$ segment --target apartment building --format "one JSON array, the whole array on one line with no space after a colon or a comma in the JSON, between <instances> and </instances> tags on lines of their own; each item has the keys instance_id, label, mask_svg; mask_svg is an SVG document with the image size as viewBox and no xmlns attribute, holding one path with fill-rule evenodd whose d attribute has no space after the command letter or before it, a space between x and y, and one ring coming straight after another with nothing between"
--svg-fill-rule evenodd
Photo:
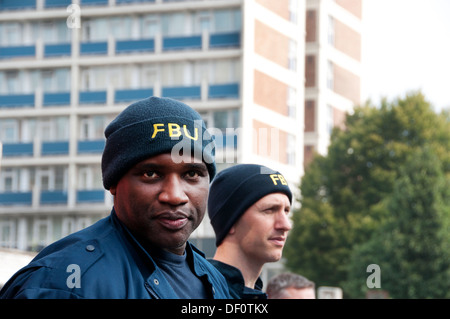
<instances>
[{"instance_id":1,"label":"apartment building","mask_svg":"<svg viewBox=\"0 0 450 319\"><path fill-rule=\"evenodd\" d=\"M304 165L308 164L315 153L326 154L329 143L331 130L334 126L343 127L346 113L351 112L354 106L361 104L361 52L362 30L362 0L306 0L305 77L304 117L305 123L304 146Z\"/></svg>"},{"instance_id":2,"label":"apartment building","mask_svg":"<svg viewBox=\"0 0 450 319\"><path fill-rule=\"evenodd\" d=\"M195 108L203 117L216 136L218 170L236 163L256 162L275 168L284 174L294 188L303 174L305 76L305 31L306 2L293 0L33 0L0 0L0 206L0 247L35 251L108 215L112 206L112 197L102 186L100 160L105 141L103 133L105 126L122 110L133 101L153 95L179 99ZM204 221L191 239L210 256L214 250L214 234L206 216Z\"/></svg>"}]
</instances>

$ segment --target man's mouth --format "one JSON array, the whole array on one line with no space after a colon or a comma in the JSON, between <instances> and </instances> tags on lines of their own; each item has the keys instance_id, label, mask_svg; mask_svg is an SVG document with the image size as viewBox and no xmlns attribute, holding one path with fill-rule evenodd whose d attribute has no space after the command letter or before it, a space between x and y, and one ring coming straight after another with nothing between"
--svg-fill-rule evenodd
<instances>
[{"instance_id":1,"label":"man's mouth","mask_svg":"<svg viewBox=\"0 0 450 319\"><path fill-rule=\"evenodd\" d=\"M286 239L284 236L273 236L275 237L270 237L269 240L271 242L276 246L283 247L285 243Z\"/></svg>"},{"instance_id":2,"label":"man's mouth","mask_svg":"<svg viewBox=\"0 0 450 319\"><path fill-rule=\"evenodd\" d=\"M170 230L179 230L186 226L187 222L188 224L189 219L188 215L182 212L176 211L178 212L165 212L160 214L156 216L156 220L164 227Z\"/></svg>"}]
</instances>

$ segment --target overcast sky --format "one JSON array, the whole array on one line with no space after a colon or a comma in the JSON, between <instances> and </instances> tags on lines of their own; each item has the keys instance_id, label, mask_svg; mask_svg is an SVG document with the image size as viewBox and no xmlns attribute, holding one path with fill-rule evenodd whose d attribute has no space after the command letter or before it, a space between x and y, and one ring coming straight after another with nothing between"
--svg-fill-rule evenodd
<instances>
[{"instance_id":1,"label":"overcast sky","mask_svg":"<svg viewBox=\"0 0 450 319\"><path fill-rule=\"evenodd\" d=\"M382 96L391 100L397 97L403 97L408 91L421 89L425 96L438 111L444 108L450 109L450 0L363 0L363 80L362 91L364 100L370 98L377 106Z\"/></svg>"}]
</instances>

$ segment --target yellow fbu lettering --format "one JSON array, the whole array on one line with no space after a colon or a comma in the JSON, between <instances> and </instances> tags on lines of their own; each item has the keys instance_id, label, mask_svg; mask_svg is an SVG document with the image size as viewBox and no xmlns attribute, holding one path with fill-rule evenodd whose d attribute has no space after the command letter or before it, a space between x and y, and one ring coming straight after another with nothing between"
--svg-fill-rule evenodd
<instances>
[{"instance_id":1,"label":"yellow fbu lettering","mask_svg":"<svg viewBox=\"0 0 450 319\"><path fill-rule=\"evenodd\" d=\"M169 136L172 137L177 137L181 136L180 126L178 124L174 123L168 123L169 132Z\"/></svg>"},{"instance_id":2,"label":"yellow fbu lettering","mask_svg":"<svg viewBox=\"0 0 450 319\"><path fill-rule=\"evenodd\" d=\"M189 135L191 134L187 128L187 125L183 125L183 130L182 132L181 127L179 124L175 123L167 123L167 125L169 137L175 137L175 138L179 137L184 133L185 136L193 140L198 140L199 132L198 134L198 129L196 126L194 129L194 136ZM156 137L159 132L164 132L165 130L165 124L163 123L156 123L154 124L153 125L153 133L151 137L152 139Z\"/></svg>"},{"instance_id":3,"label":"yellow fbu lettering","mask_svg":"<svg viewBox=\"0 0 450 319\"><path fill-rule=\"evenodd\" d=\"M274 185L278 185L278 184L277 180L278 181L283 185L287 185L287 182L284 177L280 174L271 174L270 177L272 180L274 184Z\"/></svg>"}]
</instances>

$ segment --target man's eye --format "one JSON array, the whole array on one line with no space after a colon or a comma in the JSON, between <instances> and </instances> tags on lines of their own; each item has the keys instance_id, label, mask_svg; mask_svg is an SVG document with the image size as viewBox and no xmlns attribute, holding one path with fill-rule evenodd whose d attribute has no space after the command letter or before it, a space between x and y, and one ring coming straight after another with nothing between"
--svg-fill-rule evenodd
<instances>
[{"instance_id":1,"label":"man's eye","mask_svg":"<svg viewBox=\"0 0 450 319\"><path fill-rule=\"evenodd\" d=\"M196 171L190 171L186 173L186 176L189 178L195 178L199 176L199 173Z\"/></svg>"},{"instance_id":2,"label":"man's eye","mask_svg":"<svg viewBox=\"0 0 450 319\"><path fill-rule=\"evenodd\" d=\"M157 176L156 172L152 171L146 171L148 172L144 172L144 177L149 178L156 178Z\"/></svg>"}]
</instances>

